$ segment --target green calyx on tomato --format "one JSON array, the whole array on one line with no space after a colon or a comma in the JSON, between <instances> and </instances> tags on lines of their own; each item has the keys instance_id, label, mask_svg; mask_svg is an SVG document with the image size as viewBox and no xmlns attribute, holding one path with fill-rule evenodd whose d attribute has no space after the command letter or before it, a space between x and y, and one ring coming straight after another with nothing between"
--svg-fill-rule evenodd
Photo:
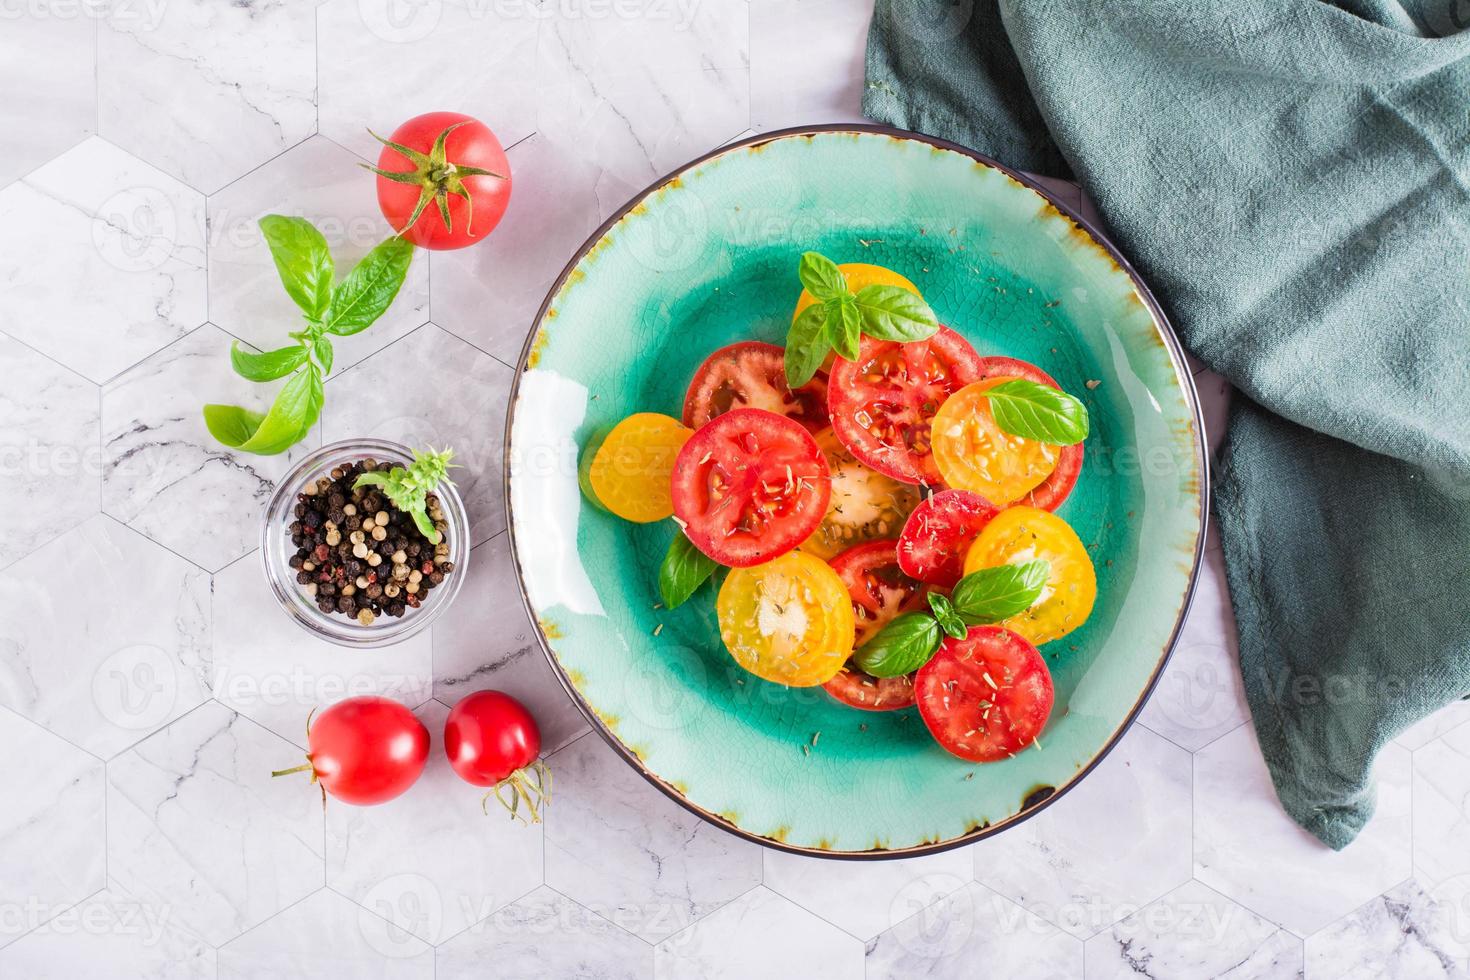
<instances>
[{"instance_id":1,"label":"green calyx on tomato","mask_svg":"<svg viewBox=\"0 0 1470 980\"><path fill-rule=\"evenodd\" d=\"M939 325L935 313L921 297L899 286L873 284L852 292L841 269L829 259L817 252L806 252L801 258L798 275L805 290L817 301L795 317L786 339L785 368L789 385L794 389L812 380L830 349L849 362L858 358L862 335L903 343L926 340L937 332Z\"/></svg>"},{"instance_id":2,"label":"green calyx on tomato","mask_svg":"<svg viewBox=\"0 0 1470 980\"><path fill-rule=\"evenodd\" d=\"M398 153L415 166L412 171L392 171L365 164L359 164L383 179L420 188L420 195L409 218L400 233L406 233L419 219L430 202L435 203L446 231L453 232L453 226L448 199L452 193L466 201L467 233L472 233L473 198L462 178L469 176L482 176L505 180L507 176L487 169L455 163L447 159L446 141L450 133L471 121L463 120L448 126L438 134L428 154L377 135L369 129L369 133L382 144Z\"/></svg>"}]
</instances>

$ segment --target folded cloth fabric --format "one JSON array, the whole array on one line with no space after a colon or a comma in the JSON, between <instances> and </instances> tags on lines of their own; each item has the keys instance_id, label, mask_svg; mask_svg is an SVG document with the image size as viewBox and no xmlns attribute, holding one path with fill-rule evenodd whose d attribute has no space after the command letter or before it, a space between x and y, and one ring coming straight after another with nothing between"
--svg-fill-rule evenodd
<instances>
[{"instance_id":1,"label":"folded cloth fabric","mask_svg":"<svg viewBox=\"0 0 1470 980\"><path fill-rule=\"evenodd\" d=\"M1238 387L1215 486L1216 511L1239 632L1243 679L1259 741L1283 806L1305 828L1335 849L1350 843L1373 813L1372 762L1391 737L1470 688L1470 0L878 0L869 38L865 111L872 118L968 144L1014 167L1079 180L1113 235L1158 293L1189 350Z\"/></svg>"}]
</instances>

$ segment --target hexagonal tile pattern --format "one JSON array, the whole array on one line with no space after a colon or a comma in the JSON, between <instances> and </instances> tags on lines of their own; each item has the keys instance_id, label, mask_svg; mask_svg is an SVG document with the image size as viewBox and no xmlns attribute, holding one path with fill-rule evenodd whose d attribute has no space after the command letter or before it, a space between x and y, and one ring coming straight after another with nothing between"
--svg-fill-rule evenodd
<instances>
[{"instance_id":1,"label":"hexagonal tile pattern","mask_svg":"<svg viewBox=\"0 0 1470 980\"><path fill-rule=\"evenodd\" d=\"M759 131L816 123L862 122L863 66L867 31L874 7L863 0L750 0L751 126Z\"/></svg>"},{"instance_id":2,"label":"hexagonal tile pattern","mask_svg":"<svg viewBox=\"0 0 1470 980\"><path fill-rule=\"evenodd\" d=\"M1470 904L1443 901L1437 894L1427 894L1419 884L1411 880L1374 899L1306 940L1306 975L1309 980L1378 980L1382 978L1412 978L1416 980L1459 980L1470 975Z\"/></svg>"},{"instance_id":3,"label":"hexagonal tile pattern","mask_svg":"<svg viewBox=\"0 0 1470 980\"><path fill-rule=\"evenodd\" d=\"M329 140L317 136L297 145L209 199L209 267L210 319L225 330L265 351L291 344L288 333L303 326L302 312L286 294L257 222L272 213L306 218L316 225L329 244L339 282L370 249L394 233L378 211L372 175L361 169L359 158ZM415 255L404 283L390 308L366 330L348 337L333 337L335 371L339 372L412 331L428 319L428 258L422 251Z\"/></svg>"},{"instance_id":4,"label":"hexagonal tile pattern","mask_svg":"<svg viewBox=\"0 0 1470 980\"><path fill-rule=\"evenodd\" d=\"M474 596L474 601L458 601L433 627L434 696L450 707L472 692L489 689L504 691L522 701L538 721L544 754L548 754L588 731L588 724L552 672L522 602L511 559L508 534L503 533L473 550L462 597Z\"/></svg>"},{"instance_id":5,"label":"hexagonal tile pattern","mask_svg":"<svg viewBox=\"0 0 1470 980\"><path fill-rule=\"evenodd\" d=\"M318 10L320 132L367 159L375 161L382 146L367 132L368 128L387 138L401 122L436 107L451 107L483 121L507 147L529 135L535 129L534 112L540 93L540 70L535 58L537 30L544 16L534 3L487 3L458 0L328 0ZM473 71L446 70L446 66L474 65ZM362 65L384 66L382 71L363 73ZM424 92L434 92L433 105L425 105Z\"/></svg>"},{"instance_id":6,"label":"hexagonal tile pattern","mask_svg":"<svg viewBox=\"0 0 1470 980\"><path fill-rule=\"evenodd\" d=\"M717 74L749 69L749 17L745 4L676 3L663 0L628 0L617 5L583 1L562 4L561 15L547 20L539 38L542 58L557 69L608 77L645 65L655 65L664 73L670 75L703 71Z\"/></svg>"},{"instance_id":7,"label":"hexagonal tile pattern","mask_svg":"<svg viewBox=\"0 0 1470 980\"><path fill-rule=\"evenodd\" d=\"M105 512L202 567L215 572L258 546L261 515L278 479L321 441L319 428L287 453L269 457L234 452L216 441L205 427L200 407L211 402L234 404L265 414L279 386L248 383L231 370L228 353L233 338L208 324L114 379L102 392L103 506Z\"/></svg>"},{"instance_id":8,"label":"hexagonal tile pattern","mask_svg":"<svg viewBox=\"0 0 1470 980\"><path fill-rule=\"evenodd\" d=\"M258 3L221 5L204 0L173 0L165 4L119 4L101 23L98 38L99 125L103 136L204 192L210 194L313 132L316 120L315 95L314 12L311 5L272 0Z\"/></svg>"},{"instance_id":9,"label":"hexagonal tile pattern","mask_svg":"<svg viewBox=\"0 0 1470 980\"><path fill-rule=\"evenodd\" d=\"M117 889L111 887L66 910L10 946L0 950L0 975L38 980L75 980L80 977L166 977L181 980L215 980L215 950L173 920L171 907L144 903Z\"/></svg>"},{"instance_id":10,"label":"hexagonal tile pattern","mask_svg":"<svg viewBox=\"0 0 1470 980\"><path fill-rule=\"evenodd\" d=\"M0 702L97 756L108 758L198 705L207 697L207 675L211 641L209 576L107 517L96 516L41 549L28 560L0 570L0 606L27 614L0 618Z\"/></svg>"},{"instance_id":11,"label":"hexagonal tile pattern","mask_svg":"<svg viewBox=\"0 0 1470 980\"><path fill-rule=\"evenodd\" d=\"M371 694L394 698L412 707L430 699L432 646L428 631L386 648L349 651L307 633L283 609L270 590L256 553L241 559L215 576L215 632L212 689L215 698L304 749L306 722L313 709L320 709L346 697Z\"/></svg>"},{"instance_id":12,"label":"hexagonal tile pattern","mask_svg":"<svg viewBox=\"0 0 1470 980\"><path fill-rule=\"evenodd\" d=\"M1192 607L1164 673L1139 718L1140 723L1186 749L1194 751L1249 720L1240 671L1237 633L1225 578L1223 552L1211 551L1203 556Z\"/></svg>"},{"instance_id":13,"label":"hexagonal tile pattern","mask_svg":"<svg viewBox=\"0 0 1470 980\"><path fill-rule=\"evenodd\" d=\"M939 980L961 980L975 976L981 963L986 976L1033 978L1037 980L1069 980L1082 976L1083 944L1051 924L980 885L973 883L917 912L867 944L866 977L870 980L930 977Z\"/></svg>"},{"instance_id":14,"label":"hexagonal tile pattern","mask_svg":"<svg viewBox=\"0 0 1470 980\"><path fill-rule=\"evenodd\" d=\"M1085 972L1089 980L1135 980L1139 975L1159 977L1250 977L1259 980L1298 980L1302 975L1303 954L1301 940L1194 880L1086 941Z\"/></svg>"},{"instance_id":15,"label":"hexagonal tile pattern","mask_svg":"<svg viewBox=\"0 0 1470 980\"><path fill-rule=\"evenodd\" d=\"M869 940L972 882L972 858L967 849L960 848L919 858L860 863L829 860L765 849L763 884L860 939Z\"/></svg>"},{"instance_id":16,"label":"hexagonal tile pattern","mask_svg":"<svg viewBox=\"0 0 1470 980\"><path fill-rule=\"evenodd\" d=\"M450 473L465 503L473 541L481 542L504 530L504 427L512 373L504 364L429 323L406 338L328 381L323 423L323 436L329 443L348 438L379 437L414 447L454 448L456 468Z\"/></svg>"},{"instance_id":17,"label":"hexagonal tile pattern","mask_svg":"<svg viewBox=\"0 0 1470 980\"><path fill-rule=\"evenodd\" d=\"M105 866L103 762L13 713L0 709L0 741L8 748L0 759L0 779L7 788L7 802L0 814L0 907L6 914L0 920L0 948L104 886Z\"/></svg>"},{"instance_id":18,"label":"hexagonal tile pattern","mask_svg":"<svg viewBox=\"0 0 1470 980\"><path fill-rule=\"evenodd\" d=\"M322 807L317 788L300 779L272 778L271 772L297 763L300 750L217 702L208 702L109 763L107 807L108 872L111 880L149 906L169 909L173 919L217 947L313 892L323 884Z\"/></svg>"},{"instance_id":19,"label":"hexagonal tile pattern","mask_svg":"<svg viewBox=\"0 0 1470 980\"><path fill-rule=\"evenodd\" d=\"M104 381L200 325L206 319L204 205L203 196L95 136L0 191L0 319L0 330L96 382Z\"/></svg>"},{"instance_id":20,"label":"hexagonal tile pattern","mask_svg":"<svg viewBox=\"0 0 1470 980\"><path fill-rule=\"evenodd\" d=\"M857 980L864 976L863 947L856 939L764 887L757 887L678 934L660 943L655 950L655 975L662 980L742 978L751 977L801 977L807 980Z\"/></svg>"},{"instance_id":21,"label":"hexagonal tile pattern","mask_svg":"<svg viewBox=\"0 0 1470 980\"><path fill-rule=\"evenodd\" d=\"M333 980L344 977L390 980L432 980L434 973L433 950L426 944L329 889L320 890L220 948L218 956L218 980L276 980L287 976L295 980Z\"/></svg>"},{"instance_id":22,"label":"hexagonal tile pattern","mask_svg":"<svg viewBox=\"0 0 1470 980\"><path fill-rule=\"evenodd\" d=\"M1438 738L1470 722L1470 700L1460 700L1451 703L1397 735L1393 741L1412 751L1416 751Z\"/></svg>"},{"instance_id":23,"label":"hexagonal tile pattern","mask_svg":"<svg viewBox=\"0 0 1470 980\"><path fill-rule=\"evenodd\" d=\"M1082 940L1190 879L1190 765L1188 753L1150 731L1135 726L1098 767L1057 802L1020 825L972 847L976 879Z\"/></svg>"},{"instance_id":24,"label":"hexagonal tile pattern","mask_svg":"<svg viewBox=\"0 0 1470 980\"><path fill-rule=\"evenodd\" d=\"M7 421L0 433L0 471L6 478L0 485L0 565L8 565L96 512L101 485L98 392L93 384L12 339L0 335L0 374L8 380L0 396L0 411Z\"/></svg>"},{"instance_id":25,"label":"hexagonal tile pattern","mask_svg":"<svg viewBox=\"0 0 1470 980\"><path fill-rule=\"evenodd\" d=\"M451 768L443 749L443 728L450 709L433 700L415 711L430 732L432 742L426 770L411 791L385 804L367 808L329 807L327 825L327 873L330 886L397 927L435 945L531 892L542 883L542 825L514 821L492 803L488 815L482 809L483 790L461 781Z\"/></svg>"},{"instance_id":26,"label":"hexagonal tile pattern","mask_svg":"<svg viewBox=\"0 0 1470 980\"><path fill-rule=\"evenodd\" d=\"M1464 844L1470 837L1470 726L1462 726L1428 744L1413 755L1413 851L1415 876L1431 888L1460 875L1470 881L1470 851Z\"/></svg>"},{"instance_id":27,"label":"hexagonal tile pattern","mask_svg":"<svg viewBox=\"0 0 1470 980\"><path fill-rule=\"evenodd\" d=\"M607 179L601 169L583 156L576 146L549 135L537 134L507 151L515 187L506 214L491 236L472 248L432 252L432 311L435 322L510 365L516 364L539 307L554 280L574 252L612 210L635 192L635 186Z\"/></svg>"},{"instance_id":28,"label":"hexagonal tile pattern","mask_svg":"<svg viewBox=\"0 0 1470 980\"><path fill-rule=\"evenodd\" d=\"M653 975L653 950L649 945L547 887L542 887L441 945L437 952L437 976L442 980L477 980L485 975L485 964L495 964L496 974L511 977L582 977L603 980L639 980Z\"/></svg>"},{"instance_id":29,"label":"hexagonal tile pattern","mask_svg":"<svg viewBox=\"0 0 1470 980\"><path fill-rule=\"evenodd\" d=\"M1252 727L1246 724L1195 754L1195 876L1217 891L1299 935L1309 935L1410 875L1410 753L1392 744L1382 751L1376 763L1377 811L1354 842L1340 852L1332 851L1294 823L1279 806Z\"/></svg>"},{"instance_id":30,"label":"hexagonal tile pattern","mask_svg":"<svg viewBox=\"0 0 1470 980\"><path fill-rule=\"evenodd\" d=\"M6 9L5 56L0 62L0 89L11 96L0 102L0 133L23 133L25 138L7 140L5 159L0 164L1 187L96 131L95 25L90 17L80 15L80 5L66 0L44 0Z\"/></svg>"},{"instance_id":31,"label":"hexagonal tile pattern","mask_svg":"<svg viewBox=\"0 0 1470 980\"><path fill-rule=\"evenodd\" d=\"M555 800L547 810L546 878L547 884L638 936L656 942L677 932L760 883L761 859L758 846L724 832L674 804L629 767L597 735L587 735L551 757L549 763L555 776Z\"/></svg>"}]
</instances>

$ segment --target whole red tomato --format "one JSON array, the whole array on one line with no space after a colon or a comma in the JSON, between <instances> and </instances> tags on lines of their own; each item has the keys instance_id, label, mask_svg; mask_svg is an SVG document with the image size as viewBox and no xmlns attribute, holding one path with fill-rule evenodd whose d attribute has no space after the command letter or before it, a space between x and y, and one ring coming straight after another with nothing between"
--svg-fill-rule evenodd
<instances>
[{"instance_id":1,"label":"whole red tomato","mask_svg":"<svg viewBox=\"0 0 1470 980\"><path fill-rule=\"evenodd\" d=\"M424 769L431 739L425 726L404 705L381 696L353 697L334 704L309 723L307 765L272 773L276 776L311 770L313 782L320 782L323 791L346 803L362 806L380 804L396 798L413 785Z\"/></svg>"},{"instance_id":2,"label":"whole red tomato","mask_svg":"<svg viewBox=\"0 0 1470 980\"><path fill-rule=\"evenodd\" d=\"M400 125L388 141L376 136L384 145L375 169L380 210L391 225L416 245L431 249L459 249L483 239L502 219L512 190L508 160L494 132L474 118L460 113L440 111L417 116Z\"/></svg>"},{"instance_id":3,"label":"whole red tomato","mask_svg":"<svg viewBox=\"0 0 1470 980\"><path fill-rule=\"evenodd\" d=\"M460 777L473 785L492 788L492 793L515 816L520 816L520 807L524 802L532 822L539 822L539 808L550 798L550 772L538 759L540 748L539 728L530 712L515 698L498 691L482 691L467 696L454 707L446 721L444 736L445 751L453 768Z\"/></svg>"}]
</instances>

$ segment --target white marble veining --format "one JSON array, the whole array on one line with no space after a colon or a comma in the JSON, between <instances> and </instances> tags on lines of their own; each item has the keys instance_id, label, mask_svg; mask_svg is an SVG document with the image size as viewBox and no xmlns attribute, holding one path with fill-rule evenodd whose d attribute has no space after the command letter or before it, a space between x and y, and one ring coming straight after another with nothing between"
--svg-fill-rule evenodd
<instances>
[{"instance_id":1,"label":"white marble veining","mask_svg":"<svg viewBox=\"0 0 1470 980\"><path fill-rule=\"evenodd\" d=\"M328 243L339 282L362 257L394 232L378 211L373 175L361 168L361 159L329 140L313 136L209 198L209 319L231 334L265 351L292 344L288 334L303 327L302 313L285 292L257 221L273 213L306 218L316 225ZM428 319L428 257L422 250L415 255L405 281L391 307L368 329L349 337L333 337L334 372L340 372L412 331Z\"/></svg>"},{"instance_id":2,"label":"white marble veining","mask_svg":"<svg viewBox=\"0 0 1470 980\"><path fill-rule=\"evenodd\" d=\"M0 330L96 382L103 382L205 321L204 201L200 193L94 136L0 191Z\"/></svg>"},{"instance_id":3,"label":"white marble veining","mask_svg":"<svg viewBox=\"0 0 1470 980\"><path fill-rule=\"evenodd\" d=\"M0 133L4 133L5 158L0 161L0 188L96 131L96 85L95 70L96 26L73 0L37 0L22 11L19 5L5 8L2 29L7 43L0 61L0 91L8 96L0 101Z\"/></svg>"},{"instance_id":4,"label":"white marble veining","mask_svg":"<svg viewBox=\"0 0 1470 980\"><path fill-rule=\"evenodd\" d=\"M655 977L661 980L732 980L755 977L800 977L806 980L858 980L864 976L863 945L854 938L766 888L757 886L684 931L661 942L655 949Z\"/></svg>"},{"instance_id":5,"label":"white marble veining","mask_svg":"<svg viewBox=\"0 0 1470 980\"><path fill-rule=\"evenodd\" d=\"M1378 980L1382 978L1405 978L1409 980L1461 980L1470 975L1470 908L1462 892L1453 903L1440 897L1438 891L1428 893L1412 879L1372 900L1306 941L1306 980Z\"/></svg>"},{"instance_id":6,"label":"white marble veining","mask_svg":"<svg viewBox=\"0 0 1470 980\"><path fill-rule=\"evenodd\" d=\"M504 429L512 371L500 362L430 323L376 354L328 380L322 421L323 439L329 443L349 438L378 437L419 449L452 447L455 453L451 475L466 505L472 541L481 542L504 530Z\"/></svg>"},{"instance_id":7,"label":"white marble veining","mask_svg":"<svg viewBox=\"0 0 1470 980\"><path fill-rule=\"evenodd\" d=\"M205 427L200 406L207 403L236 404L265 414L281 384L255 384L237 376L230 367L229 351L233 338L209 323L107 383L102 392L102 478L104 511L208 571L217 571L258 546L259 520L279 478L321 441L319 428L287 453L267 457L234 452L216 441Z\"/></svg>"},{"instance_id":8,"label":"white marble veining","mask_svg":"<svg viewBox=\"0 0 1470 980\"><path fill-rule=\"evenodd\" d=\"M37 551L28 560L0 570L0 609L27 610L26 615L0 617L0 703L102 758L109 758L198 705L206 696L212 633L208 575L110 518L98 515ZM85 583L85 592L75 591L76 583Z\"/></svg>"},{"instance_id":9,"label":"white marble veining","mask_svg":"<svg viewBox=\"0 0 1470 980\"><path fill-rule=\"evenodd\" d=\"M546 884L652 943L665 939L761 882L761 856L759 847L720 830L667 800L595 735L587 735L550 757L556 797L546 817Z\"/></svg>"},{"instance_id":10,"label":"white marble veining","mask_svg":"<svg viewBox=\"0 0 1470 980\"><path fill-rule=\"evenodd\" d=\"M488 689L504 691L523 702L538 721L543 751L547 755L588 731L587 721L556 679L542 651L523 603L510 556L508 536L503 533L474 549L462 591L476 600L456 603L433 626L433 690L436 699L451 707L472 692Z\"/></svg>"},{"instance_id":11,"label":"white marble veining","mask_svg":"<svg viewBox=\"0 0 1470 980\"><path fill-rule=\"evenodd\" d=\"M202 0L169 0L165 3L113 2L110 15L100 20L98 39L98 114L101 133L108 139L205 193L210 193L314 132L316 122L314 37L315 19L311 5L282 0L247 0L226 4Z\"/></svg>"},{"instance_id":12,"label":"white marble veining","mask_svg":"<svg viewBox=\"0 0 1470 980\"><path fill-rule=\"evenodd\" d=\"M424 773L410 791L382 806L358 808L329 804L327 819L327 884L393 925L389 938L405 932L434 944L444 941L537 888L542 882L543 824L529 824L513 819L491 799L487 812L481 808L485 790L462 781L452 769L443 748L443 728L450 709L433 700L415 711L431 736L430 756Z\"/></svg>"},{"instance_id":13,"label":"white marble veining","mask_svg":"<svg viewBox=\"0 0 1470 980\"><path fill-rule=\"evenodd\" d=\"M967 849L954 849L936 855L863 864L834 861L768 850L763 853L763 884L860 939L868 941L947 896L964 888L972 879L972 858Z\"/></svg>"},{"instance_id":14,"label":"white marble veining","mask_svg":"<svg viewBox=\"0 0 1470 980\"><path fill-rule=\"evenodd\" d=\"M434 980L434 952L429 945L329 889L322 889L221 947L218 954L218 980L340 980Z\"/></svg>"},{"instance_id":15,"label":"white marble veining","mask_svg":"<svg viewBox=\"0 0 1470 980\"><path fill-rule=\"evenodd\" d=\"M423 632L399 644L379 649L346 650L308 634L283 612L265 580L258 551L241 559L215 576L215 632L211 686L214 698L304 748L307 720L313 709L322 709L345 697L371 694L390 697L414 707L432 696L430 634Z\"/></svg>"},{"instance_id":16,"label":"white marble veining","mask_svg":"<svg viewBox=\"0 0 1470 980\"><path fill-rule=\"evenodd\" d=\"M107 805L108 879L152 907L167 910L169 916L217 947L308 895L323 884L322 809L319 790L304 778L273 778L270 773L299 763L300 750L217 702L208 702L109 763Z\"/></svg>"},{"instance_id":17,"label":"white marble veining","mask_svg":"<svg viewBox=\"0 0 1470 980\"><path fill-rule=\"evenodd\" d=\"M14 561L96 513L101 490L98 395L96 386L15 340L0 335L0 375L8 380L0 392L0 417L7 419L0 431L0 555L0 566Z\"/></svg>"}]
</instances>

